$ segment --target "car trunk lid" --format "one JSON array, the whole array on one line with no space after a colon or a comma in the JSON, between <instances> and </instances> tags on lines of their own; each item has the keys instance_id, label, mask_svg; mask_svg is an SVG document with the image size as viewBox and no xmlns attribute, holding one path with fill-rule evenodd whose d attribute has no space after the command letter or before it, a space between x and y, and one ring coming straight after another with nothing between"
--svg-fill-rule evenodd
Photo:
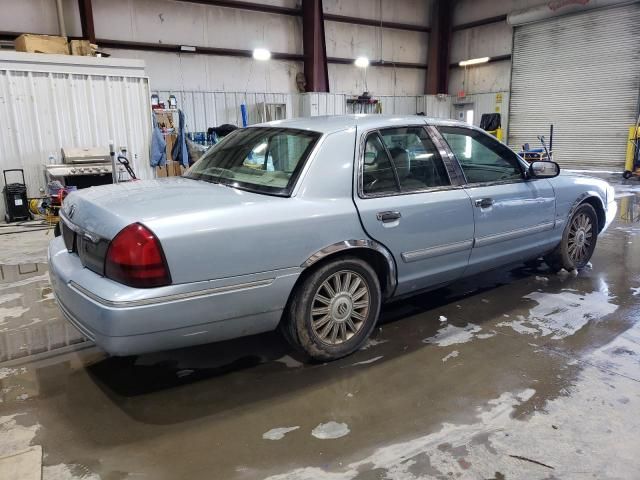
<instances>
[{"instance_id":1,"label":"car trunk lid","mask_svg":"<svg viewBox=\"0 0 640 480\"><path fill-rule=\"evenodd\" d=\"M149 225L160 218L164 219L186 215L196 215L200 212L237 206L244 202L265 199L263 195L238 190L227 186L189 179L182 177L124 183L90 188L74 192L65 199L61 216L61 232L68 250L79 255L84 266L97 273L104 275L104 261L110 241L125 227L134 223Z\"/></svg>"}]
</instances>

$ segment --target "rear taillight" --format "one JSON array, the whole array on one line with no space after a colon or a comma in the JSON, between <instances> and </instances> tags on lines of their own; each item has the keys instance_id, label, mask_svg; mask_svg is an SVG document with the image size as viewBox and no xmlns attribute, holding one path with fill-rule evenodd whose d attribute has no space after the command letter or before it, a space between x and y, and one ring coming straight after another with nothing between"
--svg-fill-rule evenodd
<instances>
[{"instance_id":1,"label":"rear taillight","mask_svg":"<svg viewBox=\"0 0 640 480\"><path fill-rule=\"evenodd\" d=\"M113 280L133 287L142 288L165 286L171 284L171 279L162 248L156 236L148 229L142 225L136 223L128 226L121 230L111 242L108 248L105 261L105 276Z\"/></svg>"}]
</instances>

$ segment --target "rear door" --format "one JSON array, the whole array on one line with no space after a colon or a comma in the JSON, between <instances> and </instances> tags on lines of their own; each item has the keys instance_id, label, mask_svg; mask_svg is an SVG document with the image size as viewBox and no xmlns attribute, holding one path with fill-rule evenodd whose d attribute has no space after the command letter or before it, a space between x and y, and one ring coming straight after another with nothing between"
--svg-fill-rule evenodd
<instances>
[{"instance_id":1,"label":"rear door","mask_svg":"<svg viewBox=\"0 0 640 480\"><path fill-rule=\"evenodd\" d=\"M475 222L474 246L471 254L467 274L471 274L540 254L549 248L552 237L550 233L555 224L555 194L550 182L545 179L526 179L523 163L515 153L489 135L476 129L456 126L439 126L438 130L459 162L467 182L465 189L472 202Z\"/></svg>"},{"instance_id":2,"label":"rear door","mask_svg":"<svg viewBox=\"0 0 640 480\"><path fill-rule=\"evenodd\" d=\"M449 282L461 276L466 268L472 245L474 228L472 207L468 196L464 191L459 170L455 168L455 159L451 158L439 139L433 140L424 124L358 132L359 144L355 201L364 227L368 234L391 251L397 264L398 280L397 294L404 294Z\"/></svg>"}]
</instances>

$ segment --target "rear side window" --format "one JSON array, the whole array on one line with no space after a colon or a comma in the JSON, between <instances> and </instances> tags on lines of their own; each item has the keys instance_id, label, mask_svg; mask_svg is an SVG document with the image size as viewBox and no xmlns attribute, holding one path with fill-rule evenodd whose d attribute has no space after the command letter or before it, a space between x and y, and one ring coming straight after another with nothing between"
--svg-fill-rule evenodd
<instances>
[{"instance_id":1,"label":"rear side window","mask_svg":"<svg viewBox=\"0 0 640 480\"><path fill-rule=\"evenodd\" d=\"M401 128L384 129L380 131L383 140L390 154L398 176L401 191L414 191L450 185L450 181L444 164L437 150L424 128L418 127L399 127Z\"/></svg>"},{"instance_id":2,"label":"rear side window","mask_svg":"<svg viewBox=\"0 0 640 480\"><path fill-rule=\"evenodd\" d=\"M386 149L380 137L376 132L368 136L365 145L363 172L363 192L368 195L376 194L395 193L400 192L397 176Z\"/></svg>"},{"instance_id":3,"label":"rear side window","mask_svg":"<svg viewBox=\"0 0 640 480\"><path fill-rule=\"evenodd\" d=\"M367 195L374 195L415 192L437 187L448 186L450 182L446 168L437 150L425 130L421 127L396 127L369 134L365 143L365 147L363 167L363 193Z\"/></svg>"}]
</instances>

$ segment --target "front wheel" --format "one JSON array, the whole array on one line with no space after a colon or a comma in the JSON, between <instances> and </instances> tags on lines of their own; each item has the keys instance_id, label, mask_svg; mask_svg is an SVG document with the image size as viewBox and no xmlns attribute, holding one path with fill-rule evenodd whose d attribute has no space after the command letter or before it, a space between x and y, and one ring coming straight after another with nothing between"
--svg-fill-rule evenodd
<instances>
[{"instance_id":1,"label":"front wheel","mask_svg":"<svg viewBox=\"0 0 640 480\"><path fill-rule=\"evenodd\" d=\"M381 293L380 284L376 273L368 263L356 257L343 257L322 265L307 276L295 290L287 314L281 326L285 336L292 346L315 360L324 361L335 360L350 354L357 350L371 334L379 316L381 301Z\"/></svg>"},{"instance_id":2,"label":"front wheel","mask_svg":"<svg viewBox=\"0 0 640 480\"><path fill-rule=\"evenodd\" d=\"M584 268L588 263L595 249L599 228L597 215L593 207L586 203L579 206L570 219L568 224L565 228L561 242L556 249L545 257L546 263L554 270L558 271L563 268L569 271Z\"/></svg>"}]
</instances>

